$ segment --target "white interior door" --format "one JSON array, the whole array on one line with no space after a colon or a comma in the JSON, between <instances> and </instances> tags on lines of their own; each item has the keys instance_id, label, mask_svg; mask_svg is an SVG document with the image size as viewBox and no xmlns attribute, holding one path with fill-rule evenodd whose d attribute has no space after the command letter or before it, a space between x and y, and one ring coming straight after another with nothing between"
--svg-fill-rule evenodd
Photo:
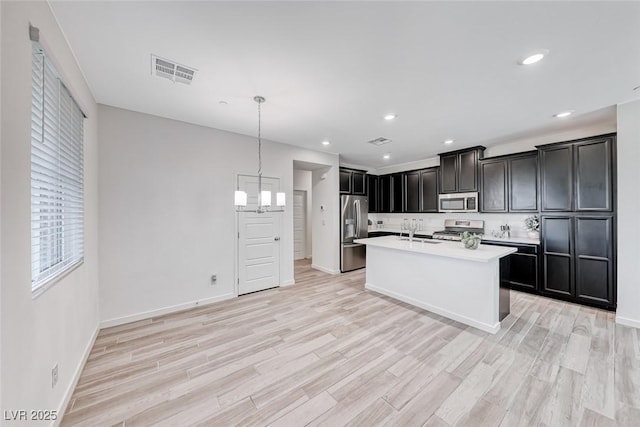
<instances>
[{"instance_id":1,"label":"white interior door","mask_svg":"<svg viewBox=\"0 0 640 427\"><path fill-rule=\"evenodd\" d=\"M293 200L294 230L294 259L297 260L306 258L306 233L307 235L306 226L306 191L299 190L295 190Z\"/></svg>"},{"instance_id":2,"label":"white interior door","mask_svg":"<svg viewBox=\"0 0 640 427\"><path fill-rule=\"evenodd\" d=\"M275 287L280 285L280 213L276 212L257 213L241 212L238 216L238 293L240 295ZM258 187L257 177L242 175L238 175L238 187L248 193L247 210L256 209L258 201L257 199ZM279 180L275 178L268 178L262 177L262 189L271 191L272 197L272 206L275 206L275 194L279 188Z\"/></svg>"}]
</instances>

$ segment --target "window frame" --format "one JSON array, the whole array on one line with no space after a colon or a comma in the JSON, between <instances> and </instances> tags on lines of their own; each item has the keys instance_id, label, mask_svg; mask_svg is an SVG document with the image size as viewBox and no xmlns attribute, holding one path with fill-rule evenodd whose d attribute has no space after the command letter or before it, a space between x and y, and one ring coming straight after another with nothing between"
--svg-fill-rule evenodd
<instances>
[{"instance_id":1,"label":"window frame","mask_svg":"<svg viewBox=\"0 0 640 427\"><path fill-rule=\"evenodd\" d=\"M84 263L85 231L84 142L84 120L86 116L78 104L40 43L32 40L32 78L30 152L30 189L31 289L33 298L38 297Z\"/></svg>"}]
</instances>

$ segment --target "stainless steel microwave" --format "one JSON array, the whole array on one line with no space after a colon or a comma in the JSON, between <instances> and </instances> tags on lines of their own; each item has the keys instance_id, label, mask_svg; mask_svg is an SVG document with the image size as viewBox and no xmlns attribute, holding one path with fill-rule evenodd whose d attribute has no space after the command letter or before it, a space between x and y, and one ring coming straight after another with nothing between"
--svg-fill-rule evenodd
<instances>
[{"instance_id":1,"label":"stainless steel microwave","mask_svg":"<svg viewBox=\"0 0 640 427\"><path fill-rule=\"evenodd\" d=\"M470 192L468 193L461 193L439 194L438 199L438 206L439 212L452 213L459 212L463 213L470 212L478 212L478 192Z\"/></svg>"}]
</instances>

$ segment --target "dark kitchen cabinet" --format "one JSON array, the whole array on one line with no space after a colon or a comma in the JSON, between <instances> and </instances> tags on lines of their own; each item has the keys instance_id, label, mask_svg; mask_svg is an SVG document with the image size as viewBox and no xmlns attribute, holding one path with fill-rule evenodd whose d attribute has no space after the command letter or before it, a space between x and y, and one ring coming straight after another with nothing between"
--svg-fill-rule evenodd
<instances>
[{"instance_id":1,"label":"dark kitchen cabinet","mask_svg":"<svg viewBox=\"0 0 640 427\"><path fill-rule=\"evenodd\" d=\"M378 204L378 213L390 213L392 201L391 196L391 176L389 175L378 176L379 195Z\"/></svg>"},{"instance_id":2,"label":"dark kitchen cabinet","mask_svg":"<svg viewBox=\"0 0 640 427\"><path fill-rule=\"evenodd\" d=\"M404 212L412 213L416 213L420 212L420 171L413 171L411 172L407 172L403 174L404 180Z\"/></svg>"},{"instance_id":3,"label":"dark kitchen cabinet","mask_svg":"<svg viewBox=\"0 0 640 427\"><path fill-rule=\"evenodd\" d=\"M507 187L508 179L507 175L508 161L504 158L483 160L480 163L481 184L480 191L480 212L508 212L508 203L507 199L508 191Z\"/></svg>"},{"instance_id":4,"label":"dark kitchen cabinet","mask_svg":"<svg viewBox=\"0 0 640 427\"><path fill-rule=\"evenodd\" d=\"M339 173L339 188L341 194L364 195L366 194L366 173L363 171L355 170L344 168L340 168Z\"/></svg>"},{"instance_id":5,"label":"dark kitchen cabinet","mask_svg":"<svg viewBox=\"0 0 640 427\"><path fill-rule=\"evenodd\" d=\"M527 152L520 154L481 159L479 163L480 175L480 212L538 212L537 152Z\"/></svg>"},{"instance_id":6,"label":"dark kitchen cabinet","mask_svg":"<svg viewBox=\"0 0 640 427\"><path fill-rule=\"evenodd\" d=\"M377 213L405 213L438 212L438 199L439 167L434 167L421 170L411 171L368 178L370 183L377 177L376 183L378 189L377 196Z\"/></svg>"},{"instance_id":7,"label":"dark kitchen cabinet","mask_svg":"<svg viewBox=\"0 0 640 427\"><path fill-rule=\"evenodd\" d=\"M439 168L435 167L433 168L425 169L420 171L420 205L419 212L432 213L438 212L438 182Z\"/></svg>"},{"instance_id":8,"label":"dark kitchen cabinet","mask_svg":"<svg viewBox=\"0 0 640 427\"><path fill-rule=\"evenodd\" d=\"M534 151L508 157L508 171L509 175L508 184L508 200L510 212L538 212L538 153Z\"/></svg>"},{"instance_id":9,"label":"dark kitchen cabinet","mask_svg":"<svg viewBox=\"0 0 640 427\"><path fill-rule=\"evenodd\" d=\"M500 278L502 285L514 289L534 293L538 293L539 287L539 246L537 245L514 243L483 241L482 244L513 247L517 248L517 252L509 255L501 259L500 264Z\"/></svg>"},{"instance_id":10,"label":"dark kitchen cabinet","mask_svg":"<svg viewBox=\"0 0 640 427\"><path fill-rule=\"evenodd\" d=\"M480 150L475 149L459 153L458 191L463 192L473 192L478 191L478 162L481 156Z\"/></svg>"},{"instance_id":11,"label":"dark kitchen cabinet","mask_svg":"<svg viewBox=\"0 0 640 427\"><path fill-rule=\"evenodd\" d=\"M366 173L359 171L352 171L352 193L355 195L366 195Z\"/></svg>"},{"instance_id":12,"label":"dark kitchen cabinet","mask_svg":"<svg viewBox=\"0 0 640 427\"><path fill-rule=\"evenodd\" d=\"M485 147L477 146L468 149L445 153L440 154L440 193L473 192L478 191L478 163L484 154Z\"/></svg>"},{"instance_id":13,"label":"dark kitchen cabinet","mask_svg":"<svg viewBox=\"0 0 640 427\"><path fill-rule=\"evenodd\" d=\"M615 148L615 135L611 134L561 143L551 144L538 147L540 154L541 208L542 212L582 212L613 211Z\"/></svg>"},{"instance_id":14,"label":"dark kitchen cabinet","mask_svg":"<svg viewBox=\"0 0 640 427\"><path fill-rule=\"evenodd\" d=\"M352 182L351 175L351 171L341 168L339 171L339 189L341 194L351 194L351 188Z\"/></svg>"},{"instance_id":15,"label":"dark kitchen cabinet","mask_svg":"<svg viewBox=\"0 0 640 427\"><path fill-rule=\"evenodd\" d=\"M403 175L405 175L401 173L391 174L391 200L390 213L399 213L403 212L404 200L404 194Z\"/></svg>"},{"instance_id":16,"label":"dark kitchen cabinet","mask_svg":"<svg viewBox=\"0 0 640 427\"><path fill-rule=\"evenodd\" d=\"M614 270L613 263L613 229L613 216L576 216L575 220L575 278L576 282L575 286L576 298L586 302L600 305L611 306L615 304Z\"/></svg>"},{"instance_id":17,"label":"dark kitchen cabinet","mask_svg":"<svg viewBox=\"0 0 640 427\"><path fill-rule=\"evenodd\" d=\"M542 238L543 264L543 284L542 288L543 292L553 295L568 297L574 295L573 241L574 241L573 222L571 217L542 217L541 232Z\"/></svg>"},{"instance_id":18,"label":"dark kitchen cabinet","mask_svg":"<svg viewBox=\"0 0 640 427\"><path fill-rule=\"evenodd\" d=\"M542 212L565 211L573 211L573 146L569 145L563 145L561 146L556 146L541 150L540 155L540 160L541 164L540 168L542 201L541 208Z\"/></svg>"},{"instance_id":19,"label":"dark kitchen cabinet","mask_svg":"<svg viewBox=\"0 0 640 427\"><path fill-rule=\"evenodd\" d=\"M369 213L378 213L379 193L378 180L378 176L372 175L366 175L368 203Z\"/></svg>"},{"instance_id":20,"label":"dark kitchen cabinet","mask_svg":"<svg viewBox=\"0 0 640 427\"><path fill-rule=\"evenodd\" d=\"M450 193L457 192L458 184L457 186L458 157L457 153L450 155L440 155L440 177L441 187L440 189L442 193Z\"/></svg>"},{"instance_id":21,"label":"dark kitchen cabinet","mask_svg":"<svg viewBox=\"0 0 640 427\"><path fill-rule=\"evenodd\" d=\"M564 216L542 216L543 283L542 293L558 296L570 301L614 309L616 305L614 243L614 215L603 215L573 214Z\"/></svg>"},{"instance_id":22,"label":"dark kitchen cabinet","mask_svg":"<svg viewBox=\"0 0 640 427\"><path fill-rule=\"evenodd\" d=\"M575 166L575 211L611 211L613 200L613 136L612 137L598 138L575 144L574 148Z\"/></svg>"}]
</instances>

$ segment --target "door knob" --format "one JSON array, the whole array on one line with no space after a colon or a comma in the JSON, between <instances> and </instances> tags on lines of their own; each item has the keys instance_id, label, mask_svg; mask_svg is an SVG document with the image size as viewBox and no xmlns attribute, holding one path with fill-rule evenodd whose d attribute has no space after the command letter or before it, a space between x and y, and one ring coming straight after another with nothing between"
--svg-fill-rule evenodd
<instances>
[{"instance_id":1,"label":"door knob","mask_svg":"<svg viewBox=\"0 0 640 427\"><path fill-rule=\"evenodd\" d=\"M274 239L275 241L279 241L280 239L280 237L279 236L275 236Z\"/></svg>"}]
</instances>

